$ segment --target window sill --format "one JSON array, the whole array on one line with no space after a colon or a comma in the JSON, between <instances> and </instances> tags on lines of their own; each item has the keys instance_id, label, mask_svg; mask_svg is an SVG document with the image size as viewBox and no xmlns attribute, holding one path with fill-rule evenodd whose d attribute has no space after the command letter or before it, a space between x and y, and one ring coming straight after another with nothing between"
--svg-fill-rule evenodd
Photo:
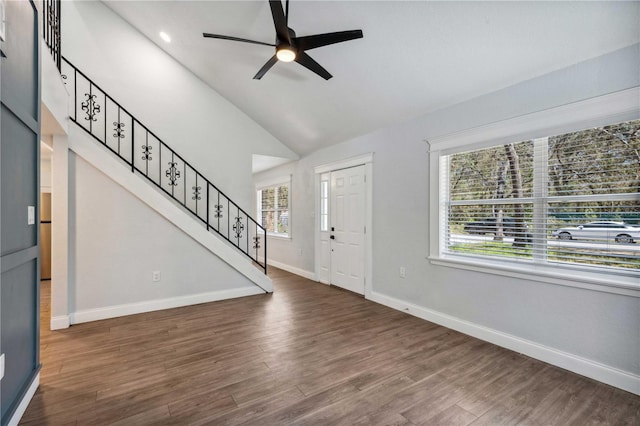
<instances>
[{"instance_id":1,"label":"window sill","mask_svg":"<svg viewBox=\"0 0 640 426\"><path fill-rule=\"evenodd\" d=\"M267 232L267 237L275 239L284 240L291 240L291 236L288 234L279 234L271 233Z\"/></svg>"},{"instance_id":2,"label":"window sill","mask_svg":"<svg viewBox=\"0 0 640 426\"><path fill-rule=\"evenodd\" d=\"M429 256L430 264L456 268L491 274L572 287L636 297L640 298L640 283L637 275L618 275L587 271L569 266L556 267L549 265L522 264L518 265L491 259L446 255L438 257Z\"/></svg>"}]
</instances>

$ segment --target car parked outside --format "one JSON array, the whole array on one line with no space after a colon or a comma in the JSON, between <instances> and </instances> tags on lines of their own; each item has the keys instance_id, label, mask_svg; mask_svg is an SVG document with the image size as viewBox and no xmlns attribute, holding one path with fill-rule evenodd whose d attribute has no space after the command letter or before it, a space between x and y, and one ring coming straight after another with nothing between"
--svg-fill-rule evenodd
<instances>
[{"instance_id":1,"label":"car parked outside","mask_svg":"<svg viewBox=\"0 0 640 426\"><path fill-rule=\"evenodd\" d=\"M640 240L640 226L633 226L623 222L607 221L595 221L572 227L564 227L553 231L551 235L561 240L575 240L573 239L614 241L618 243L632 243Z\"/></svg>"},{"instance_id":2,"label":"car parked outside","mask_svg":"<svg viewBox=\"0 0 640 426\"><path fill-rule=\"evenodd\" d=\"M497 218L485 218L483 219L465 224L464 228L464 232L475 235L479 235L490 234L495 235L497 232ZM502 222L503 232L505 236L516 236L518 232L517 231L516 222L514 218L508 217L503 217ZM529 228L528 227L525 223L525 228Z\"/></svg>"}]
</instances>

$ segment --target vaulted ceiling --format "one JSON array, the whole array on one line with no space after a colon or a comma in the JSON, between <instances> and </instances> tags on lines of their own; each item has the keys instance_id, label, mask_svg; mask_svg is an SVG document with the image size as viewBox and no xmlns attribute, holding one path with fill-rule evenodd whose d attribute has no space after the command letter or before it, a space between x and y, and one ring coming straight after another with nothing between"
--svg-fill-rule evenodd
<instances>
[{"instance_id":1,"label":"vaulted ceiling","mask_svg":"<svg viewBox=\"0 0 640 426\"><path fill-rule=\"evenodd\" d=\"M204 31L273 43L275 37L270 9L266 1L110 1L104 3L297 153L303 155L324 147L443 108L630 45L640 41L640 2L537 2L325 1L291 1L289 24L299 36L362 28L365 38L313 50L308 53L335 76L327 82L296 63L277 63L262 80L252 80L253 76L274 53L271 47L203 38ZM161 30L173 39L167 44L159 36Z\"/></svg>"}]
</instances>

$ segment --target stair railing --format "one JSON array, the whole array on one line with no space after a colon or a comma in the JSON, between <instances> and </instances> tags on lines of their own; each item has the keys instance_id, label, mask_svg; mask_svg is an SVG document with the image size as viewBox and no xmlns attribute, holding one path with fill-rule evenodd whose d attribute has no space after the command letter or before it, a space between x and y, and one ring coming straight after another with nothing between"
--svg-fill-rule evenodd
<instances>
[{"instance_id":1,"label":"stair railing","mask_svg":"<svg viewBox=\"0 0 640 426\"><path fill-rule=\"evenodd\" d=\"M192 214L206 226L207 231L216 233L248 257L267 273L267 252L266 231L262 226L171 148L69 61L62 57L62 77L73 98L73 108L70 119L129 166L133 173L141 175Z\"/></svg>"},{"instance_id":2,"label":"stair railing","mask_svg":"<svg viewBox=\"0 0 640 426\"><path fill-rule=\"evenodd\" d=\"M44 40L49 50L53 57L59 72L61 69L61 0L43 0L42 5L42 21L43 27L42 32Z\"/></svg>"}]
</instances>

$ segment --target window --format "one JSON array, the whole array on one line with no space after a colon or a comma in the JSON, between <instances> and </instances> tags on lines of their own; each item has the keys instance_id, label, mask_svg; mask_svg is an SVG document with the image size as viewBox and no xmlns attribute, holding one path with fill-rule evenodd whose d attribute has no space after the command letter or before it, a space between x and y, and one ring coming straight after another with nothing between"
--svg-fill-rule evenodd
<instances>
[{"instance_id":1,"label":"window","mask_svg":"<svg viewBox=\"0 0 640 426\"><path fill-rule=\"evenodd\" d=\"M624 274L640 272L640 119L547 137L517 142L502 141L498 146L440 155L439 245L441 255L491 258L502 261L548 265L563 265Z\"/></svg>"},{"instance_id":2,"label":"window","mask_svg":"<svg viewBox=\"0 0 640 426\"><path fill-rule=\"evenodd\" d=\"M328 231L328 222L329 214L328 210L329 202L329 181L326 179L322 179L320 187L320 231L324 232Z\"/></svg>"},{"instance_id":3,"label":"window","mask_svg":"<svg viewBox=\"0 0 640 426\"><path fill-rule=\"evenodd\" d=\"M289 190L290 186L289 182L282 183L263 187L257 190L257 200L258 216L260 223L266 230L268 234L288 237L290 230L290 192Z\"/></svg>"}]
</instances>

